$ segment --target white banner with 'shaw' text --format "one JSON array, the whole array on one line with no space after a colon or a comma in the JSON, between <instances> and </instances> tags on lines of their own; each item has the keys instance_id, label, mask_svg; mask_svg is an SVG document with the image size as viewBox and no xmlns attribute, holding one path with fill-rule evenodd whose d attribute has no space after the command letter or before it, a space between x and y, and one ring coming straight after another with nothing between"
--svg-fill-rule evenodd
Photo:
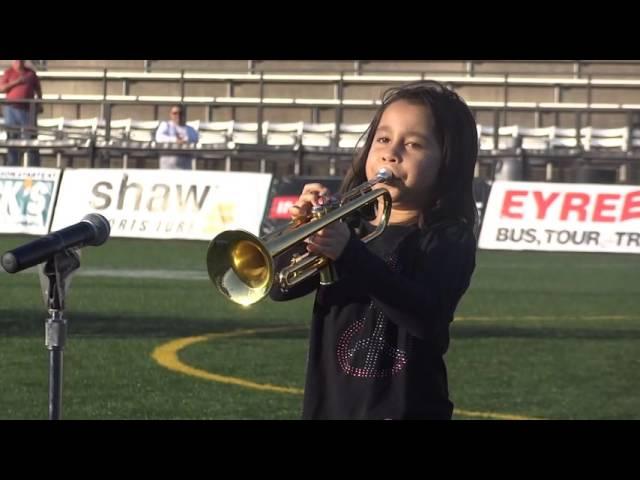
<instances>
[{"instance_id":1,"label":"white banner with 'shaw' text","mask_svg":"<svg viewBox=\"0 0 640 480\"><path fill-rule=\"evenodd\" d=\"M39 235L48 233L51 222L61 169L12 167L0 167L0 233L19 233Z\"/></svg>"},{"instance_id":2,"label":"white banner with 'shaw' text","mask_svg":"<svg viewBox=\"0 0 640 480\"><path fill-rule=\"evenodd\" d=\"M480 248L489 249L597 252L640 253L640 186L631 186L558 183L543 183L495 181L492 187L483 222L479 244Z\"/></svg>"},{"instance_id":3,"label":"white banner with 'shaw' text","mask_svg":"<svg viewBox=\"0 0 640 480\"><path fill-rule=\"evenodd\" d=\"M246 230L257 235L264 213L272 174L209 171L161 170L66 169L61 184L52 229L56 230L78 222L88 213L98 213L106 217L111 225L111 236L145 238L210 240L223 230L236 229Z\"/></svg>"}]
</instances>

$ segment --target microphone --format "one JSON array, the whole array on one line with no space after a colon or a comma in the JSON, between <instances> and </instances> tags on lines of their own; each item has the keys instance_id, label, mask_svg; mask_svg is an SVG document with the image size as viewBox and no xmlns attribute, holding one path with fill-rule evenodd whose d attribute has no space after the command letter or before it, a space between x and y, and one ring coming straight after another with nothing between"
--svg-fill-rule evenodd
<instances>
[{"instance_id":1,"label":"microphone","mask_svg":"<svg viewBox=\"0 0 640 480\"><path fill-rule=\"evenodd\" d=\"M99 214L92 213L85 216L80 222L52 233L7 252L2 255L0 262L3 268L9 273L15 273L45 261L62 251L72 248L80 248L87 245L98 246L106 242L110 234L110 225L107 219Z\"/></svg>"}]
</instances>

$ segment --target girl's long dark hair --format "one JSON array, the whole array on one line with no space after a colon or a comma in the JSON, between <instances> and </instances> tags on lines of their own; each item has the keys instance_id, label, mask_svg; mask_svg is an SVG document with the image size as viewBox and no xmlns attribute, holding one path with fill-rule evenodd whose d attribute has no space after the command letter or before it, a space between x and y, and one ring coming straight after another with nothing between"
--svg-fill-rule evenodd
<instances>
[{"instance_id":1,"label":"girl's long dark hair","mask_svg":"<svg viewBox=\"0 0 640 480\"><path fill-rule=\"evenodd\" d=\"M436 139L442 152L442 160L432 194L425 201L422 209L423 217L423 228L444 220L461 220L474 227L477 220L477 211L473 195L473 185L474 169L478 151L478 145L476 123L472 113L466 104L457 94L437 81L420 81L388 89L383 95L381 107L377 111L367 130L363 135L365 139L364 144L356 153L351 168L346 175L341 188L341 192L346 192L366 181L366 161L382 115L387 107L395 101L404 100L415 104L427 106L432 113Z\"/></svg>"}]
</instances>

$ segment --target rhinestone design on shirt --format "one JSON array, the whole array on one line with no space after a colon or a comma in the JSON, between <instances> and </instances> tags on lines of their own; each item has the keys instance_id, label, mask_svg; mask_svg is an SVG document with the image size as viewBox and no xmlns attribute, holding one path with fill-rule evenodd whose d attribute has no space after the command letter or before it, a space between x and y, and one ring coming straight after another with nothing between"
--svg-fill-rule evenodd
<instances>
[{"instance_id":1,"label":"rhinestone design on shirt","mask_svg":"<svg viewBox=\"0 0 640 480\"><path fill-rule=\"evenodd\" d=\"M403 370L407 362L406 352L389 343L386 337L388 322L383 312L371 301L361 317L348 327L339 338L337 344L337 357L339 365L346 375L364 378L380 378L394 375ZM358 333L363 330L367 319L375 322L372 335L367 338L357 338ZM393 271L398 271L398 255L394 254L384 259Z\"/></svg>"}]
</instances>

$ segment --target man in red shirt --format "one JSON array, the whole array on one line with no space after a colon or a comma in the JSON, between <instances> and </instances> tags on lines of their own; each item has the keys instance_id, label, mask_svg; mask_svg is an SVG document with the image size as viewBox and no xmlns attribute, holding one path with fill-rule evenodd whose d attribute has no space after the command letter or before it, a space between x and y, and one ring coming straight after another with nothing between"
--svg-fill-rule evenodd
<instances>
[{"instance_id":1,"label":"man in red shirt","mask_svg":"<svg viewBox=\"0 0 640 480\"><path fill-rule=\"evenodd\" d=\"M6 70L0 79L0 92L5 93L7 97L3 106L3 112L8 138L37 138L36 130L28 131L20 131L22 127L35 128L37 124L37 113L41 112L41 105L37 105L37 109L32 107L28 102L11 103L10 100L29 100L35 97L42 99L42 93L40 82L34 70L25 66L24 60L13 60L11 67ZM19 151L15 149L8 149L7 165L16 166L20 164ZM38 151L29 151L29 166L40 166Z\"/></svg>"}]
</instances>

